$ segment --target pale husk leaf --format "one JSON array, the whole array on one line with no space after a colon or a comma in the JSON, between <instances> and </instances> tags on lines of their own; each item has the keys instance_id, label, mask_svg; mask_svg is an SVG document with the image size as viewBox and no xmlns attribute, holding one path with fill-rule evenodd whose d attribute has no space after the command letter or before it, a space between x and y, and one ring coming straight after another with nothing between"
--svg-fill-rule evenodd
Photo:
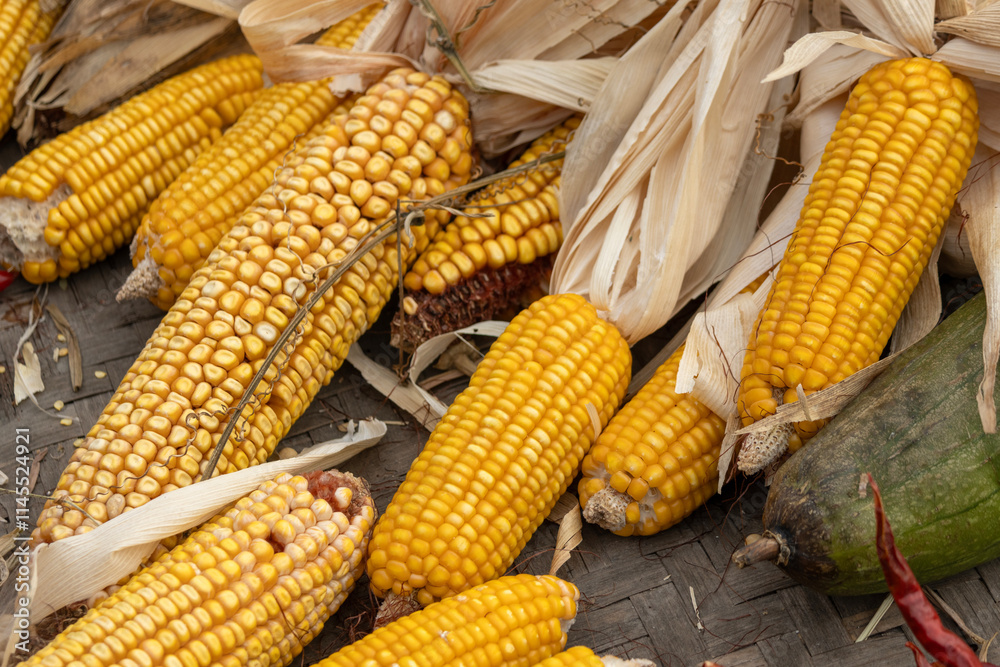
<instances>
[{"instance_id":1,"label":"pale husk leaf","mask_svg":"<svg viewBox=\"0 0 1000 667\"><path fill-rule=\"evenodd\" d=\"M936 26L937 31L963 37L971 41L990 46L1000 46L1000 4L990 4L975 10L970 14L939 22Z\"/></svg>"},{"instance_id":2,"label":"pale husk leaf","mask_svg":"<svg viewBox=\"0 0 1000 667\"><path fill-rule=\"evenodd\" d=\"M970 215L963 231L968 237L971 250L980 274L987 300L987 320L983 338L984 376L977 394L977 400L984 433L996 433L995 381L997 364L1000 356L1000 262L996 250L1000 245L1000 210L997 206L997 194L1000 190L1000 174L997 170L1000 154L981 145L977 150L966 181L968 187L962 198L962 205Z\"/></svg>"},{"instance_id":3,"label":"pale husk leaf","mask_svg":"<svg viewBox=\"0 0 1000 667\"><path fill-rule=\"evenodd\" d=\"M593 157L608 154L609 133L593 132L590 142L578 136L571 147L586 158L582 173L564 172L563 191L571 194L562 201L570 227L553 272L552 291L583 293L632 343L662 325L676 310L685 275L720 230L720 224L754 134L753 128L758 114L764 111L771 88L757 83L777 59L794 22L788 6L742 2L722 2L710 10L705 2L689 17L669 50L662 47L664 33L655 28L633 48L637 51L652 48L665 57L650 90L630 93L646 95L644 104L608 160ZM599 129L607 120L594 109L585 120ZM577 214L572 213L582 191L591 193ZM697 266L688 281L696 284L706 279ZM591 188L568 185L575 177L595 185ZM665 272L662 266L681 267ZM602 172L595 180L593 170Z\"/></svg>"},{"instance_id":4,"label":"pale husk leaf","mask_svg":"<svg viewBox=\"0 0 1000 667\"><path fill-rule=\"evenodd\" d=\"M395 372L378 364L364 355L357 345L351 347L346 360L361 372L366 381L390 400L416 418L428 431L432 431L449 407L418 384L419 376L456 341L465 341L464 336L473 335L496 337L501 335L509 323L502 321L486 321L451 332L438 335L422 343L415 352L410 362L406 380L401 380Z\"/></svg>"},{"instance_id":5,"label":"pale husk leaf","mask_svg":"<svg viewBox=\"0 0 1000 667\"><path fill-rule=\"evenodd\" d=\"M867 27L885 40L917 56L932 54L936 48L933 35L934 19L934 0L844 0L844 4Z\"/></svg>"},{"instance_id":6,"label":"pale husk leaf","mask_svg":"<svg viewBox=\"0 0 1000 667\"><path fill-rule=\"evenodd\" d=\"M772 282L769 277L754 294L740 293L728 303L726 308L700 312L695 316L678 369L676 387L677 393L691 393L697 378L701 388L697 396L698 400L719 416L727 419L736 412L736 404L733 398L737 392L747 338L746 332L751 329L765 301ZM731 351L732 356L726 356L724 351Z\"/></svg>"},{"instance_id":7,"label":"pale husk leaf","mask_svg":"<svg viewBox=\"0 0 1000 667\"><path fill-rule=\"evenodd\" d=\"M967 215L962 200L964 193L960 193L960 197L954 206L943 234L943 241L941 255L939 262L942 271L954 277L966 278L979 274L972 253L968 235L965 230L965 224Z\"/></svg>"},{"instance_id":8,"label":"pale husk leaf","mask_svg":"<svg viewBox=\"0 0 1000 667\"><path fill-rule=\"evenodd\" d=\"M765 81L772 81L795 73L801 70L819 57L835 44L843 44L854 48L868 51L890 59L907 57L907 52L902 49L887 42L849 31L833 31L820 33L811 33L802 37L785 52L782 64L766 76Z\"/></svg>"},{"instance_id":9,"label":"pale husk leaf","mask_svg":"<svg viewBox=\"0 0 1000 667\"><path fill-rule=\"evenodd\" d=\"M830 48L801 70L798 86L799 100L794 109L788 116L787 122L790 127L799 127L805 118L821 105L838 96L847 94L855 81L865 72L885 59L883 55L870 51L855 48L842 44L833 44Z\"/></svg>"},{"instance_id":10,"label":"pale husk leaf","mask_svg":"<svg viewBox=\"0 0 1000 667\"><path fill-rule=\"evenodd\" d=\"M831 418L835 416L896 358L898 353L886 357L871 365L852 374L842 381L807 396L805 401L798 401L779 405L775 414L753 423L736 431L736 436L759 432L765 432L785 423L797 422Z\"/></svg>"},{"instance_id":11,"label":"pale husk leaf","mask_svg":"<svg viewBox=\"0 0 1000 667\"><path fill-rule=\"evenodd\" d=\"M264 481L284 472L296 474L334 467L379 441L386 431L386 425L374 419L361 422L343 438L316 445L296 457L267 463L199 482L163 495L88 532L49 544L42 544L32 553L30 595L30 617L34 624L67 604L88 598L98 591L132 573L162 539L178 534L207 520L222 508L248 493Z\"/></svg>"},{"instance_id":12,"label":"pale husk leaf","mask_svg":"<svg viewBox=\"0 0 1000 667\"><path fill-rule=\"evenodd\" d=\"M249 0L173 0L174 2L209 13L232 20L236 20L240 12L249 2Z\"/></svg>"},{"instance_id":13,"label":"pale husk leaf","mask_svg":"<svg viewBox=\"0 0 1000 667\"><path fill-rule=\"evenodd\" d=\"M942 46L931 58L941 62L953 70L975 79L983 79L995 82L1000 82L1000 47L981 44L976 43L958 36Z\"/></svg>"},{"instance_id":14,"label":"pale husk leaf","mask_svg":"<svg viewBox=\"0 0 1000 667\"><path fill-rule=\"evenodd\" d=\"M514 94L568 109L584 111L590 107L614 63L615 58L594 58L596 59L557 61L510 60L495 62L475 72L475 79L478 84L495 91Z\"/></svg>"}]
</instances>

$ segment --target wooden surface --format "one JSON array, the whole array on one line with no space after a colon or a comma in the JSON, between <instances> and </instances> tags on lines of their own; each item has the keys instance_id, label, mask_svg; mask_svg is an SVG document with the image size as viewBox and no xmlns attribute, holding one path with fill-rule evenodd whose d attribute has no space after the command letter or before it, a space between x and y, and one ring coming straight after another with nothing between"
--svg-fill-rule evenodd
<instances>
[{"instance_id":1,"label":"wooden surface","mask_svg":"<svg viewBox=\"0 0 1000 667\"><path fill-rule=\"evenodd\" d=\"M580 612L569 634L570 644L587 644L599 652L654 659L660 666L698 665L703 659L715 659L726 667L813 665L818 666L913 665L905 642L912 637L893 608L866 643L853 643L884 597L828 598L797 585L769 563L739 571L728 558L746 534L758 531L766 492L760 482L731 488L676 527L654 537L622 539L587 524L581 545L559 573L579 586L583 596ZM31 449L38 460L34 494L51 493L72 451L74 440L85 435L162 315L147 302L116 303L113 296L131 267L124 250L112 259L48 288L47 301L60 307L77 334L83 351L84 384L80 392L71 391L67 358L53 361L53 350L61 346L51 319L45 318L30 339L40 357L46 389L38 398L47 409L58 399L66 403L59 416L77 419L66 427L26 402L13 406L13 353L24 328L37 289L20 280L0 295L0 363L8 368L0 377L0 470L13 478L14 428L30 428ZM384 509L428 433L371 388L346 364L279 446L299 449L342 435L338 427L348 420L375 416L391 424L383 442L342 466L370 480L379 509ZM975 633L988 638L1000 629L1000 564L993 562L934 587ZM374 603L363 580L342 609L295 664L309 665L336 649L370 624ZM542 573L548 570L558 526L546 521L519 558L515 570ZM384 316L360 342L368 355L386 366L396 362L397 352L388 346L388 318ZM1 534L13 529L14 499L8 493L0 495ZM638 364L653 355L657 340L642 344L635 352ZM454 382L434 390L448 401L462 386ZM0 587L0 600L12 604L12 577ZM29 507L32 519L38 516L42 501L35 498ZM1000 648L993 648L989 657L1000 662Z\"/></svg>"}]
</instances>

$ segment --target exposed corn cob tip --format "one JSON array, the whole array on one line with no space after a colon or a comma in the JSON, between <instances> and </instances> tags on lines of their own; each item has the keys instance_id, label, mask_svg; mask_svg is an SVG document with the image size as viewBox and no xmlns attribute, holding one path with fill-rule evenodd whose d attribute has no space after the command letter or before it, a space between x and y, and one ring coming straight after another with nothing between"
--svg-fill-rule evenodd
<instances>
[{"instance_id":1,"label":"exposed corn cob tip","mask_svg":"<svg viewBox=\"0 0 1000 667\"><path fill-rule=\"evenodd\" d=\"M216 473L226 473L265 461L283 436L341 364L351 344L374 322L398 282L400 263L394 234L365 254L310 309L289 346L283 348L258 386L250 382L298 309L313 294L332 263L339 263L391 213L400 197L417 201L442 193L467 179L469 166L461 157L471 152L467 102L446 80L410 70L395 70L369 89L344 116L339 116L290 159L278 174L276 187L261 196L222 240L160 323L83 443L76 449L53 495L75 501L87 514L50 501L41 514L32 540L50 542L85 531L157 496L200 479L215 446L223 447ZM402 243L405 265L445 219L443 211L427 210L424 225L413 226L414 248ZM253 400L243 409L235 436L220 444L218 439L245 391L253 391Z\"/></svg>"},{"instance_id":2,"label":"exposed corn cob tip","mask_svg":"<svg viewBox=\"0 0 1000 667\"><path fill-rule=\"evenodd\" d=\"M798 223L777 271L775 283L751 336L741 375L737 407L744 426L776 412L779 403L797 401L797 386L808 396L877 361L934 248L972 159L978 133L977 96L969 80L952 74L946 66L922 57L883 62L861 77L850 96L811 185ZM823 422L795 424L798 440L805 441Z\"/></svg>"},{"instance_id":3,"label":"exposed corn cob tip","mask_svg":"<svg viewBox=\"0 0 1000 667\"><path fill-rule=\"evenodd\" d=\"M98 118L81 125L27 154L0 178L0 260L18 267L29 282L42 283L65 277L103 258L128 242L151 201L230 125L255 98L263 83L260 59L250 55L238 55L212 62L172 78Z\"/></svg>"},{"instance_id":4,"label":"exposed corn cob tip","mask_svg":"<svg viewBox=\"0 0 1000 667\"><path fill-rule=\"evenodd\" d=\"M571 666L578 667L656 667L654 662L643 659L629 659L625 660L612 656L598 657L590 648L583 646L577 646L567 649L540 662L536 663L536 667L567 667Z\"/></svg>"},{"instance_id":5,"label":"exposed corn cob tip","mask_svg":"<svg viewBox=\"0 0 1000 667\"><path fill-rule=\"evenodd\" d=\"M471 664L493 667L510 667L535 664L561 651L567 640L567 632L576 616L579 590L572 584L550 575L538 576L521 574L490 581L433 604L380 628L318 663L313 667L390 667L396 665L420 665L435 666Z\"/></svg>"},{"instance_id":6,"label":"exposed corn cob tip","mask_svg":"<svg viewBox=\"0 0 1000 667\"><path fill-rule=\"evenodd\" d=\"M410 352L429 338L495 317L548 277L554 256L562 242L562 228L559 220L558 197L563 160L542 164L529 172L512 176L490 186L465 207L467 215L457 216L435 236L432 243L404 277L405 296L400 311L393 319L391 344ZM544 156L564 150L581 122L581 116L573 116L535 141L510 167L518 167Z\"/></svg>"},{"instance_id":7,"label":"exposed corn cob tip","mask_svg":"<svg viewBox=\"0 0 1000 667\"><path fill-rule=\"evenodd\" d=\"M231 229L245 209L269 186L291 150L306 143L336 116L345 114L356 98L340 99L333 95L326 80L298 83L280 83L263 91L232 126L165 190L152 204L137 230L132 247L133 271L117 294L118 301L146 297L165 311L182 292L193 274L205 261L223 235ZM347 49L351 47L381 5L371 5L330 28L316 43Z\"/></svg>"},{"instance_id":8,"label":"exposed corn cob tip","mask_svg":"<svg viewBox=\"0 0 1000 667\"><path fill-rule=\"evenodd\" d=\"M677 371L684 349L683 345L659 367L648 383L616 414L583 461L583 477L577 488L585 519L621 536L654 534L677 523L689 515L715 493L718 477L718 460L726 422L693 397L675 392Z\"/></svg>"},{"instance_id":9,"label":"exposed corn cob tip","mask_svg":"<svg viewBox=\"0 0 1000 667\"><path fill-rule=\"evenodd\" d=\"M505 572L573 479L596 434L586 405L591 405L602 428L620 404L630 377L631 356L625 339L580 296L567 294L546 296L515 317L481 361L466 390L459 395L434 430L378 524L371 545L368 570L372 590L380 597L394 594L425 605L495 578Z\"/></svg>"},{"instance_id":10,"label":"exposed corn cob tip","mask_svg":"<svg viewBox=\"0 0 1000 667\"><path fill-rule=\"evenodd\" d=\"M0 0L0 124L0 137L9 129L14 110L13 105L14 97L17 86L30 58L29 47L46 40L63 7L57 3L53 8L43 7L41 0Z\"/></svg>"},{"instance_id":11,"label":"exposed corn cob tip","mask_svg":"<svg viewBox=\"0 0 1000 667\"><path fill-rule=\"evenodd\" d=\"M362 572L363 556L375 516L374 504L363 480L333 470L293 477L285 473L266 483L203 525L178 546L132 576L129 581L21 665L53 667L100 665L187 667L210 665L249 666L287 665L321 631L326 620L339 608Z\"/></svg>"}]
</instances>

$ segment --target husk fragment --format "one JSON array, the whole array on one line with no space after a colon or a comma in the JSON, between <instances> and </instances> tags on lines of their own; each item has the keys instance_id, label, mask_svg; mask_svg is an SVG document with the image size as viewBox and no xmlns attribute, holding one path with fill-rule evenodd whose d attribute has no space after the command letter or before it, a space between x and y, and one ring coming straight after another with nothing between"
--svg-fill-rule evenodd
<instances>
[{"instance_id":1,"label":"husk fragment","mask_svg":"<svg viewBox=\"0 0 1000 667\"><path fill-rule=\"evenodd\" d=\"M67 604L88 598L98 591L132 573L160 540L180 533L199 524L214 515L218 510L249 492L262 482L282 472L297 474L334 467L379 441L386 431L385 423L369 419L356 425L351 421L349 433L344 438L319 444L296 457L267 463L199 482L163 495L88 532L49 544L42 544L31 553L30 618L34 624Z\"/></svg>"},{"instance_id":2,"label":"husk fragment","mask_svg":"<svg viewBox=\"0 0 1000 667\"><path fill-rule=\"evenodd\" d=\"M967 179L968 186L962 197L962 206L969 213L964 229L986 293L987 307L987 320L983 337L984 376L977 393L977 401L984 432L996 433L996 405L994 388L998 361L1000 357L1000 310L998 306L1000 283L1000 262L996 250L1000 245L1000 210L997 203L997 198L1000 191L1000 173L996 170L1000 160L1000 153L980 145L975 155Z\"/></svg>"},{"instance_id":3,"label":"husk fragment","mask_svg":"<svg viewBox=\"0 0 1000 667\"><path fill-rule=\"evenodd\" d=\"M272 80L312 80L334 76L334 91L361 90L388 69L412 65L429 72L441 72L456 82L468 84L465 91L475 114L477 148L488 157L535 137L563 119L570 112L588 108L610 66L597 55L615 56L632 42L628 39L649 16L661 11L659 4L645 0L590 0L584 7L575 3L553 3L542 0L510 0L481 4L455 0L423 0L390 2L362 34L350 57L334 48L297 44L301 39L368 4L362 0L255 0L242 10L239 23ZM597 51L611 47L611 53Z\"/></svg>"},{"instance_id":4,"label":"husk fragment","mask_svg":"<svg viewBox=\"0 0 1000 667\"><path fill-rule=\"evenodd\" d=\"M486 321L451 332L436 336L422 343L414 353L409 366L406 380L402 382L395 372L378 364L363 354L357 345L351 347L346 360L361 372L363 376L374 388L417 419L429 432L433 429L449 407L418 384L419 376L456 341L463 340L465 335L479 335L497 337L502 334L508 323L500 321Z\"/></svg>"},{"instance_id":5,"label":"husk fragment","mask_svg":"<svg viewBox=\"0 0 1000 667\"><path fill-rule=\"evenodd\" d=\"M233 13L242 4L241 0L199 0L187 6L167 0L77 0L70 3L48 39L34 52L16 89L13 126L17 129L19 142L25 146L71 128L82 121L97 116L137 93L189 68L221 55L246 49L246 44L239 35ZM217 16L198 9L218 10L222 16Z\"/></svg>"}]
</instances>

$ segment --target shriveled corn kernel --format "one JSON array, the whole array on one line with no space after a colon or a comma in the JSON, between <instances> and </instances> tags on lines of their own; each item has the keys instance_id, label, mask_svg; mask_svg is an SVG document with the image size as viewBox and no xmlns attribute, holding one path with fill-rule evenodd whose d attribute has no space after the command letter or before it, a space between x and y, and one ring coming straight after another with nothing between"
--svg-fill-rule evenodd
<instances>
[{"instance_id":1,"label":"shriveled corn kernel","mask_svg":"<svg viewBox=\"0 0 1000 667\"><path fill-rule=\"evenodd\" d=\"M238 55L211 62L167 80L92 121L86 122L31 152L0 177L0 218L16 245L9 258L31 282L48 282L66 276L106 256L129 241L148 203L197 157L230 123L216 111L225 105L239 112L251 101L263 85L261 61L252 55Z\"/></svg>"},{"instance_id":2,"label":"shriveled corn kernel","mask_svg":"<svg viewBox=\"0 0 1000 667\"><path fill-rule=\"evenodd\" d=\"M881 63L864 75L853 89L807 196L800 218L777 270L775 282L751 335L741 374L737 408L744 426L775 413L780 400L795 401L800 383L806 396L834 384L877 360L927 263L970 164L976 143L979 123L975 90L965 78L953 75L946 66L922 57ZM740 457L753 462L745 465L757 470L770 464L745 448ZM819 424L796 425L797 440L806 440ZM950 121L925 115L917 106L930 112L948 108ZM919 90L920 100L911 106L906 92ZM927 82L933 79L947 84L929 88ZM768 447L779 456L785 447ZM773 441L763 436L761 444Z\"/></svg>"},{"instance_id":3,"label":"shriveled corn kernel","mask_svg":"<svg viewBox=\"0 0 1000 667\"><path fill-rule=\"evenodd\" d=\"M557 201L562 160L538 166L534 171L509 177L491 186L485 194L473 199L466 208L469 216L458 216L440 231L403 279L411 308L393 318L391 343L410 351L433 336L489 319L518 304L523 295L541 283L551 270L552 260L562 240ZM581 121L580 116L573 116L535 141L510 167L521 166L549 153L565 149Z\"/></svg>"},{"instance_id":4,"label":"shriveled corn kernel","mask_svg":"<svg viewBox=\"0 0 1000 667\"><path fill-rule=\"evenodd\" d=\"M413 465L375 530L368 569L372 590L380 597L392 593L427 604L501 575L512 562L572 479L594 436L586 404L594 406L603 427L619 405L629 380L631 359L627 344L614 327L599 318L595 309L578 295L547 295L516 316L480 363L467 388L452 404ZM409 558L414 550L426 546L433 558ZM398 530L415 537L403 540ZM494 488L502 479L503 491Z\"/></svg>"},{"instance_id":5,"label":"shriveled corn kernel","mask_svg":"<svg viewBox=\"0 0 1000 667\"><path fill-rule=\"evenodd\" d=\"M479 664L488 658L491 667L511 667L524 664L534 664L562 650L567 640L565 629L576 615L579 591L573 584L549 575L539 576L522 574L505 577L473 587L459 595L442 600L390 623L317 663L314 667L354 667L358 665L389 667L395 664L419 665L430 664Z\"/></svg>"},{"instance_id":6,"label":"shriveled corn kernel","mask_svg":"<svg viewBox=\"0 0 1000 667\"><path fill-rule=\"evenodd\" d=\"M323 280L312 280L312 267L339 262L373 226L363 218L334 241L324 232L340 225L312 225L323 237L323 252L313 252L303 238L302 245L286 244L285 236L271 232L282 223L288 227L282 202L300 194L280 186L261 196L222 240L169 311L118 388L81 451L101 440L126 440L133 451L122 451L127 473L160 482L159 494L186 480L182 476L158 481L148 463L157 459L157 449L173 447L180 451L192 437L198 467L184 472L195 482L202 477L231 410L248 389L257 395L243 415L250 415L242 442L224 442L217 474L237 470L266 460L280 440L343 361L351 344L369 327L393 292L399 269L395 236L390 236L346 272L302 322L302 333L290 353L280 352L259 386L250 388L251 378L299 306L284 290L286 282L295 281L293 290L305 302ZM351 146L344 128L348 120L367 126L369 107L354 107L345 115L336 118L285 162L286 167L279 172L278 182L291 183L302 172L331 174L336 153ZM369 98L392 96L408 99L417 89L400 70L369 90ZM117 492L125 494L130 507L138 506L154 495L147 481L142 490L119 473ZM424 224L413 228L417 249L426 245L427 236L436 232L447 213L428 210ZM154 381L185 390L182 410L161 410L164 399L154 390L163 388ZM221 306L226 294L215 282L235 288L241 283L246 297L235 316ZM440 184L419 172L414 177L427 194L459 185L462 179ZM450 137L471 150L465 116ZM51 502L41 514L39 526L55 526L56 505ZM88 483L63 476L57 494L73 483L85 495ZM268 273L277 277L281 287L272 292L262 286ZM38 530L32 535L35 542L52 540L55 530ZM456 91L448 98L461 108L468 106ZM443 79L432 78L425 84L452 89ZM403 244L407 264L417 251ZM166 467L179 469L182 460L171 457ZM138 429L133 440L124 437L126 428ZM323 170L315 164L323 155L328 159ZM228 338L238 336L240 346ZM414 193L400 193L412 200Z\"/></svg>"}]
</instances>

